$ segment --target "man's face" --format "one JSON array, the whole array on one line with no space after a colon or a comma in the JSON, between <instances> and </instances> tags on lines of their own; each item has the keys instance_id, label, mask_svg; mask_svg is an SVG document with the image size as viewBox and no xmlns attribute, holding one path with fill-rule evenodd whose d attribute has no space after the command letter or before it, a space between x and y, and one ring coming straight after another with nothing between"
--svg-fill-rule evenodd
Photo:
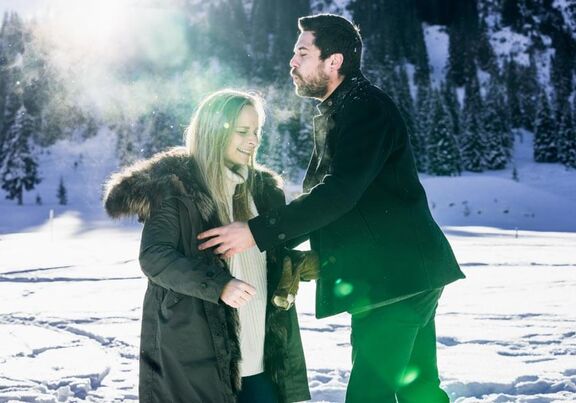
<instances>
[{"instance_id":1,"label":"man's face","mask_svg":"<svg viewBox=\"0 0 576 403\"><path fill-rule=\"evenodd\" d=\"M328 59L322 61L320 57L321 51L314 43L315 35L309 31L304 31L299 36L294 48L294 55L290 61L290 74L293 80L296 90L297 95L304 97L323 99L327 93L329 80L328 69Z\"/></svg>"}]
</instances>

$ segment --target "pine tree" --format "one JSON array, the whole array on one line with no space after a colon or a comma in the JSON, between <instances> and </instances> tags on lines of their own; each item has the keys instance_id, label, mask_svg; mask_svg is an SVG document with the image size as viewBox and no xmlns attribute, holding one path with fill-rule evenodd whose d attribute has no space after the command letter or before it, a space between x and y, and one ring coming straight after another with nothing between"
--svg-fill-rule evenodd
<instances>
[{"instance_id":1,"label":"pine tree","mask_svg":"<svg viewBox=\"0 0 576 403\"><path fill-rule=\"evenodd\" d=\"M576 129L573 116L568 103L562 113L562 118L559 131L558 152L558 158L561 163L570 168L576 168Z\"/></svg>"},{"instance_id":2,"label":"pine tree","mask_svg":"<svg viewBox=\"0 0 576 403\"><path fill-rule=\"evenodd\" d=\"M458 140L461 134L461 118L460 103L459 103L455 87L451 85L450 81L448 80L442 85L441 90L444 100L444 102L451 116L453 125L454 133L455 138Z\"/></svg>"},{"instance_id":3,"label":"pine tree","mask_svg":"<svg viewBox=\"0 0 576 403\"><path fill-rule=\"evenodd\" d=\"M478 40L477 58L479 67L483 70L493 75L498 73L498 66L496 60L496 56L493 49L488 37L488 28L483 18L480 24L480 34Z\"/></svg>"},{"instance_id":4,"label":"pine tree","mask_svg":"<svg viewBox=\"0 0 576 403\"><path fill-rule=\"evenodd\" d=\"M433 96L434 110L428 140L427 150L428 160L428 172L433 175L450 176L459 175L461 171L460 164L460 156L457 144L453 134L453 130L450 115L443 102L442 96L436 90Z\"/></svg>"},{"instance_id":5,"label":"pine tree","mask_svg":"<svg viewBox=\"0 0 576 403\"><path fill-rule=\"evenodd\" d=\"M395 99L406 125L414 156L416 161L422 161L425 157L422 153L425 153L425 144L423 144L421 138L418 134L418 130L416 126L416 108L415 108L411 93L409 79L405 66L401 65L398 72L395 89ZM417 162L417 169L425 170L423 166L418 166Z\"/></svg>"},{"instance_id":6,"label":"pine tree","mask_svg":"<svg viewBox=\"0 0 576 403\"><path fill-rule=\"evenodd\" d=\"M20 94L15 90L11 90L6 97L4 110L0 112L3 116L3 124L0 128L0 167L5 160L8 145L6 144L9 140L10 136L8 132L14 126L18 112L22 106Z\"/></svg>"},{"instance_id":7,"label":"pine tree","mask_svg":"<svg viewBox=\"0 0 576 403\"><path fill-rule=\"evenodd\" d=\"M466 44L460 32L457 28L451 26L448 30L449 34L448 63L448 67L447 78L456 86L463 86L466 81L466 69L465 64L468 57L466 49Z\"/></svg>"},{"instance_id":8,"label":"pine tree","mask_svg":"<svg viewBox=\"0 0 576 403\"><path fill-rule=\"evenodd\" d=\"M502 88L496 78L492 77L489 82L489 86L483 110L483 125L486 136L486 144L485 161L487 169L504 169L511 156L511 132L507 118L507 112Z\"/></svg>"},{"instance_id":9,"label":"pine tree","mask_svg":"<svg viewBox=\"0 0 576 403\"><path fill-rule=\"evenodd\" d=\"M414 81L417 86L420 83L424 85L429 85L430 81L430 69L429 58L426 45L424 38L424 34L422 24L417 24L418 29L415 41L414 49L415 55L415 62Z\"/></svg>"},{"instance_id":10,"label":"pine tree","mask_svg":"<svg viewBox=\"0 0 576 403\"><path fill-rule=\"evenodd\" d=\"M533 130L534 117L536 114L538 98L540 91L540 84L538 80L538 72L534 54L530 54L530 63L528 67L519 66L517 79L518 85L518 94L522 94L518 98L518 103L521 116L521 126L529 130Z\"/></svg>"},{"instance_id":11,"label":"pine tree","mask_svg":"<svg viewBox=\"0 0 576 403\"><path fill-rule=\"evenodd\" d=\"M573 107L572 114L572 133L571 140L568 134L567 137L567 149L565 152L565 165L571 168L576 169L576 93L573 98L573 102L572 103Z\"/></svg>"},{"instance_id":12,"label":"pine tree","mask_svg":"<svg viewBox=\"0 0 576 403\"><path fill-rule=\"evenodd\" d=\"M534 126L534 160L537 162L558 162L557 136L557 128L552 118L552 114L548 97L545 90L542 90L539 98L538 109Z\"/></svg>"},{"instance_id":13,"label":"pine tree","mask_svg":"<svg viewBox=\"0 0 576 403\"><path fill-rule=\"evenodd\" d=\"M465 95L463 113L463 125L460 146L463 168L468 171L479 172L483 171L486 166L485 156L486 148L486 141L482 124L481 116L482 110L482 102L480 94L479 85L477 79L472 81L465 87Z\"/></svg>"},{"instance_id":14,"label":"pine tree","mask_svg":"<svg viewBox=\"0 0 576 403\"><path fill-rule=\"evenodd\" d=\"M507 107L509 112L511 127L514 128L520 128L524 126L523 118L523 114L520 103L520 86L518 70L519 71L517 63L511 58L506 61L505 68L506 94L507 96Z\"/></svg>"},{"instance_id":15,"label":"pine tree","mask_svg":"<svg viewBox=\"0 0 576 403\"><path fill-rule=\"evenodd\" d=\"M522 15L520 9L519 0L503 0L502 5L502 22L504 26L510 26L514 31L519 31L522 26Z\"/></svg>"},{"instance_id":16,"label":"pine tree","mask_svg":"<svg viewBox=\"0 0 576 403\"><path fill-rule=\"evenodd\" d=\"M23 194L24 190L32 190L41 180L38 176L38 166L33 153L32 138L34 127L33 118L29 115L23 106L18 111L14 122L9 129L4 143L2 153L5 157L4 163L0 172L2 180L2 188L8 192L6 198L12 200L17 199L18 204L22 206L23 200Z\"/></svg>"},{"instance_id":17,"label":"pine tree","mask_svg":"<svg viewBox=\"0 0 576 403\"><path fill-rule=\"evenodd\" d=\"M557 120L564 109L564 105L569 102L569 97L571 96L574 82L573 77L574 63L574 55L576 52L576 48L574 45L574 39L567 32L562 32L555 35L554 45L555 49L555 53L551 58L551 79L554 89L554 104L553 109L556 113Z\"/></svg>"},{"instance_id":18,"label":"pine tree","mask_svg":"<svg viewBox=\"0 0 576 403\"><path fill-rule=\"evenodd\" d=\"M428 136L430 129L434 105L432 95L432 89L430 84L418 83L417 90L416 117L414 128L415 130L410 140L414 151L416 165L418 172L426 172L428 161L427 152Z\"/></svg>"},{"instance_id":19,"label":"pine tree","mask_svg":"<svg viewBox=\"0 0 576 403\"><path fill-rule=\"evenodd\" d=\"M61 175L57 192L57 198L60 205L67 205L68 201L67 194L67 188L65 187L63 178Z\"/></svg>"},{"instance_id":20,"label":"pine tree","mask_svg":"<svg viewBox=\"0 0 576 403\"><path fill-rule=\"evenodd\" d=\"M144 153L147 158L157 152L163 151L180 143L182 134L181 130L174 115L173 111L155 110L152 114L148 121L148 129L146 130L149 135L149 141L144 148Z\"/></svg>"}]
</instances>

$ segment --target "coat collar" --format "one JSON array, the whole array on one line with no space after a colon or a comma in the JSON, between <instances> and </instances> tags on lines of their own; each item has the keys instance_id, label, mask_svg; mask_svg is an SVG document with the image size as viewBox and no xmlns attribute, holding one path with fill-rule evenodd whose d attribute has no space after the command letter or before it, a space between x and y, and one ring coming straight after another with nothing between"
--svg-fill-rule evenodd
<instances>
[{"instance_id":1,"label":"coat collar","mask_svg":"<svg viewBox=\"0 0 576 403\"><path fill-rule=\"evenodd\" d=\"M141 161L112 175L105 184L103 197L105 208L109 216L113 218L136 215L142 220L146 220L150 216L151 210L158 208L165 199L171 197L189 198L195 205L204 221L210 223L215 216L216 207L204 182L196 161L184 148L179 147L165 152L159 153L146 160ZM254 201L259 201L264 193L268 193L272 189L282 187L281 179L274 173L262 167L256 167Z\"/></svg>"},{"instance_id":2,"label":"coat collar","mask_svg":"<svg viewBox=\"0 0 576 403\"><path fill-rule=\"evenodd\" d=\"M359 87L361 84L370 83L359 70L358 72L345 77L344 81L338 86L328 98L316 106L321 115L330 114L339 109L347 96L353 89Z\"/></svg>"}]
</instances>

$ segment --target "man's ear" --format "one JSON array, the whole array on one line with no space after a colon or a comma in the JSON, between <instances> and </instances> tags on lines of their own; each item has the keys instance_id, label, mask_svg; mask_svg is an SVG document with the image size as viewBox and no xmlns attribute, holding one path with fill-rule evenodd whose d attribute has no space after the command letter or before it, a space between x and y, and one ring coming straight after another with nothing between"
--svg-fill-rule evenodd
<instances>
[{"instance_id":1,"label":"man's ear","mask_svg":"<svg viewBox=\"0 0 576 403\"><path fill-rule=\"evenodd\" d=\"M330 56L330 66L331 70L337 72L343 64L344 58L343 54L339 53L335 53Z\"/></svg>"}]
</instances>

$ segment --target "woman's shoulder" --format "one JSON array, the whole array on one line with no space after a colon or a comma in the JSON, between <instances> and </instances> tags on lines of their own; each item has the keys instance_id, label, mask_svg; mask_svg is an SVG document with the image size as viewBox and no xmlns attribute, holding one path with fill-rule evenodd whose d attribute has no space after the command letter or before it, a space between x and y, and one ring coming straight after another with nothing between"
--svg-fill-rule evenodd
<instances>
[{"instance_id":1,"label":"woman's shoulder","mask_svg":"<svg viewBox=\"0 0 576 403\"><path fill-rule=\"evenodd\" d=\"M183 148L175 148L165 152L159 153L148 159L140 161L110 176L104 185L104 194L103 199L105 208L109 216L113 218L136 215L142 219L148 218L152 209L159 207L163 201L171 197L189 197L200 198L207 193L202 183L196 162Z\"/></svg>"},{"instance_id":2,"label":"woman's shoulder","mask_svg":"<svg viewBox=\"0 0 576 403\"><path fill-rule=\"evenodd\" d=\"M255 177L258 183L267 188L271 188L283 189L284 185L284 181L280 174L269 168L265 166L259 164L255 166Z\"/></svg>"}]
</instances>

